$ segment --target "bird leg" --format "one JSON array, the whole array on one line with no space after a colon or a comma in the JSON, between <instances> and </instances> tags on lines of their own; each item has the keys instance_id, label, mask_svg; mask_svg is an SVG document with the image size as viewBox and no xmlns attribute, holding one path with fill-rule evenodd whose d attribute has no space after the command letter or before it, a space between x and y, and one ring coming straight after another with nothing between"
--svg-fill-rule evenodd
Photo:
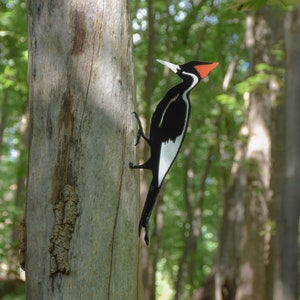
<instances>
[{"instance_id":1,"label":"bird leg","mask_svg":"<svg viewBox=\"0 0 300 300\"><path fill-rule=\"evenodd\" d=\"M144 164L138 165L136 165L131 162L129 163L129 167L132 169L147 169L152 170L151 165L151 163L149 159L148 162L147 160Z\"/></svg>"},{"instance_id":2,"label":"bird leg","mask_svg":"<svg viewBox=\"0 0 300 300\"><path fill-rule=\"evenodd\" d=\"M150 147L150 140L145 136L140 119L137 113L136 112L132 112L134 115L137 121L138 125L138 130L136 138L137 139L135 145L135 146L138 145L139 142L141 137L145 138L144 139L149 145ZM136 165L131 162L129 163L129 167L133 169L148 169L152 170L151 162L151 158L143 164L140 165Z\"/></svg>"},{"instance_id":3,"label":"bird leg","mask_svg":"<svg viewBox=\"0 0 300 300\"><path fill-rule=\"evenodd\" d=\"M140 119L137 113L135 112L133 112L134 115L137 121L138 125L138 131L137 133L135 146L138 145L139 142L141 137L143 137L146 142L150 145L150 143L149 139L145 136L142 126Z\"/></svg>"}]
</instances>

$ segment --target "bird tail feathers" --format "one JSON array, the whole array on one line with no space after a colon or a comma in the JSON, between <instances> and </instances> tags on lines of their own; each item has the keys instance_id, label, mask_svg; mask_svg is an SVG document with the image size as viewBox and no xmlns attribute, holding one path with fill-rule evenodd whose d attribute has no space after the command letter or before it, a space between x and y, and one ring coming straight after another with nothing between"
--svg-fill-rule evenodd
<instances>
[{"instance_id":1,"label":"bird tail feathers","mask_svg":"<svg viewBox=\"0 0 300 300\"><path fill-rule=\"evenodd\" d=\"M144 239L147 245L149 245L149 227L148 223L157 197L159 192L160 188L156 183L156 180L152 179L148 193L146 199L141 216L139 226L139 235L141 234L141 230L143 226L145 229L145 234Z\"/></svg>"}]
</instances>

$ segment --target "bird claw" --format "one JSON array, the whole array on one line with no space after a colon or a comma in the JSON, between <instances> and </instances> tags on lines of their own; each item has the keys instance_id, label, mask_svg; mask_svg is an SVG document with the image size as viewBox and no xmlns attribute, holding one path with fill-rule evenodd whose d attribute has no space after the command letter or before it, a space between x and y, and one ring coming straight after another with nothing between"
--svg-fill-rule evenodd
<instances>
[{"instance_id":1,"label":"bird claw","mask_svg":"<svg viewBox=\"0 0 300 300\"><path fill-rule=\"evenodd\" d=\"M139 144L141 136L142 137L143 137L149 145L149 139L145 136L142 126L140 119L137 113L136 112L132 112L132 115L133 113L137 121L138 125L138 129L136 137L136 141L135 146L137 146Z\"/></svg>"},{"instance_id":2,"label":"bird claw","mask_svg":"<svg viewBox=\"0 0 300 300\"><path fill-rule=\"evenodd\" d=\"M144 240L148 247L150 239L149 238L149 226L148 221L147 219L146 224L142 224L142 221L140 221L139 228L139 236L140 236L142 228L143 226L145 229L145 231Z\"/></svg>"},{"instance_id":3,"label":"bird claw","mask_svg":"<svg viewBox=\"0 0 300 300\"><path fill-rule=\"evenodd\" d=\"M132 112L133 115L134 113L135 118L138 119L138 114L136 112Z\"/></svg>"}]
</instances>

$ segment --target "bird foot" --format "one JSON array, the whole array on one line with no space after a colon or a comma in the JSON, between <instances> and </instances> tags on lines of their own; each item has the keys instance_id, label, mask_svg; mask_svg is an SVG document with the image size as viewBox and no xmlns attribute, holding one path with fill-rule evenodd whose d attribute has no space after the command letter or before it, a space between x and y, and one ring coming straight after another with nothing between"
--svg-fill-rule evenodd
<instances>
[{"instance_id":1,"label":"bird foot","mask_svg":"<svg viewBox=\"0 0 300 300\"><path fill-rule=\"evenodd\" d=\"M141 121L137 113L136 112L132 112L132 115L133 113L137 121L138 125L138 131L136 137L136 141L135 146L139 145L140 139L142 136L149 145L149 139L145 136L142 126Z\"/></svg>"},{"instance_id":2,"label":"bird foot","mask_svg":"<svg viewBox=\"0 0 300 300\"><path fill-rule=\"evenodd\" d=\"M149 235L149 228L148 221L146 221L146 224L142 224L142 220L141 219L139 226L139 236L140 236L142 228L143 226L145 229L145 231L144 240L147 246L149 245L149 240L150 242Z\"/></svg>"},{"instance_id":3,"label":"bird foot","mask_svg":"<svg viewBox=\"0 0 300 300\"><path fill-rule=\"evenodd\" d=\"M129 162L129 166L132 170L133 169L137 166L135 165L131 162Z\"/></svg>"}]
</instances>

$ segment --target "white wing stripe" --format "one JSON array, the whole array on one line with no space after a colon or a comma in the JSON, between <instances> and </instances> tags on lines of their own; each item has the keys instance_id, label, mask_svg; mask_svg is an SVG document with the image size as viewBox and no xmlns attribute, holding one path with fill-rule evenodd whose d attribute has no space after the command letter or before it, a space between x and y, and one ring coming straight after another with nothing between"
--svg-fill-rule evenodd
<instances>
[{"instance_id":1,"label":"white wing stripe","mask_svg":"<svg viewBox=\"0 0 300 300\"><path fill-rule=\"evenodd\" d=\"M173 161L176 156L183 138L183 133L178 137L176 138L175 142L174 142L170 140L167 142L163 143L161 147L160 158L158 181L159 186L160 186Z\"/></svg>"}]
</instances>

